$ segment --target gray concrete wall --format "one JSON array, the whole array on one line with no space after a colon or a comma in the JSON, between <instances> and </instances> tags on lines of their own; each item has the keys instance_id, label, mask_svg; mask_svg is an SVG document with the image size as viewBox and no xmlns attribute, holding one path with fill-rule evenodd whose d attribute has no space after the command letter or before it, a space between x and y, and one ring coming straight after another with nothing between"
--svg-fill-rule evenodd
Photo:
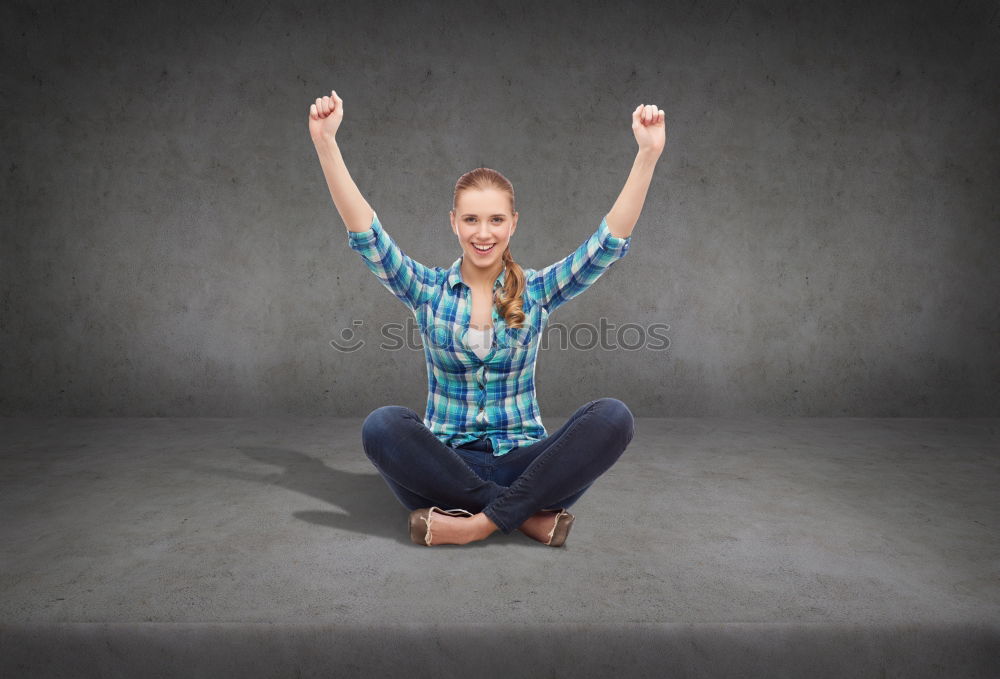
<instances>
[{"instance_id":1,"label":"gray concrete wall","mask_svg":"<svg viewBox=\"0 0 1000 679\"><path fill-rule=\"evenodd\" d=\"M641 102L666 109L668 138L628 255L588 291L552 315L552 324L667 324L668 350L607 351L551 346L540 353L536 376L543 415L551 428L589 399L608 394L625 400L637 415L1000 416L1000 211L1000 18L996 1L960 2L823 3L710 1L675 3L209 3L152 7L145 3L3 3L2 8L2 293L0 303L0 415L224 416L261 414L360 415L389 402L424 410L426 379L421 351L379 349L381 324L406 321L409 313L362 265L330 200L305 122L310 102L335 88L346 102L340 142L352 175L388 230L410 255L426 264L448 266L460 253L447 221L454 181L481 164L500 170L514 182L521 218L513 254L525 266L539 268L565 255L593 231L622 188L635 153L629 114ZM339 353L328 344L354 323L361 350Z\"/></svg>"}]
</instances>

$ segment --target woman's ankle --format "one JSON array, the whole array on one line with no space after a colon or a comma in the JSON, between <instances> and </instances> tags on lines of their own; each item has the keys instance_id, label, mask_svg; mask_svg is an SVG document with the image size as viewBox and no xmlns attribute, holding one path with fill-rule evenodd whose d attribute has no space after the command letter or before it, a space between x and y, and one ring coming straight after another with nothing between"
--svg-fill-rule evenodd
<instances>
[{"instance_id":1,"label":"woman's ankle","mask_svg":"<svg viewBox=\"0 0 1000 679\"><path fill-rule=\"evenodd\" d=\"M470 518L479 524L481 531L481 539L487 537L500 528L483 512L479 512Z\"/></svg>"}]
</instances>

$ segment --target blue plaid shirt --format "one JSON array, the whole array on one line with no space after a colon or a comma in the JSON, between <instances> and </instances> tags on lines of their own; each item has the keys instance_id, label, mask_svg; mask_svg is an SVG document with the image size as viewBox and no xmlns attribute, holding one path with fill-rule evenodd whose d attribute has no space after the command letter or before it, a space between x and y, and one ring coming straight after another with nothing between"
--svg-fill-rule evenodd
<instances>
[{"instance_id":1,"label":"blue plaid shirt","mask_svg":"<svg viewBox=\"0 0 1000 679\"><path fill-rule=\"evenodd\" d=\"M526 282L522 308L525 316L522 328L508 329L494 304L492 310L493 339L490 351L482 360L463 340L469 327L472 303L471 290L461 278L462 255L448 268L426 266L407 256L383 228L375 213L370 228L361 232L348 231L349 246L359 254L378 280L414 313L422 338L428 378L428 395L423 423L445 444L452 447L486 436L492 442L493 454L500 457L519 445L529 445L548 437L536 398L534 375L538 346L545 324L553 311L588 288L616 261L626 255L632 238L613 237L604 218L595 232L568 256L540 270L522 267ZM506 269L502 270L494 283L494 290L503 287Z\"/></svg>"}]
</instances>

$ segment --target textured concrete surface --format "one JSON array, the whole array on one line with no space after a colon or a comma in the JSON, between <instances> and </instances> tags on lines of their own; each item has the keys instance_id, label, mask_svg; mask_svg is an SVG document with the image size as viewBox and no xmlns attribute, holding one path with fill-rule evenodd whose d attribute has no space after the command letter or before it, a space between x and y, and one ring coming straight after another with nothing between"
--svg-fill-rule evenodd
<instances>
[{"instance_id":1,"label":"textured concrete surface","mask_svg":"<svg viewBox=\"0 0 1000 679\"><path fill-rule=\"evenodd\" d=\"M995 679L1000 646L1000 628L994 625L939 625L911 624L881 627L829 624L679 623L534 625L530 624L407 624L387 626L358 624L148 623L144 624L84 623L13 626L0 624L0 669L30 668L30 676L39 679L66 679L84 677L181 677L194 679L222 677L401 677L462 679L472 676L485 679L583 677L647 677L651 679L742 679L746 677L840 679L863 677L910 679L928 677Z\"/></svg>"},{"instance_id":2,"label":"textured concrete surface","mask_svg":"<svg viewBox=\"0 0 1000 679\"><path fill-rule=\"evenodd\" d=\"M537 640L523 645L525 656L601 674L584 647L601 637L638 672L663 662L664 676L738 676L738 667L771 667L774 676L994 676L1000 643L1000 421L989 419L735 418L637 418L635 440L623 456L575 505L576 523L565 548L551 549L517 533L463 546L421 547L408 541L406 514L360 449L360 419L267 418L263 419L17 419L0 419L0 641L9 660L59 674L62 663L44 652L56 640L72 649L95 645L89 662L141 663L158 653L175 661L200 650L274 644L268 663L285 663L290 652L349 627L355 637L370 629L361 647L400 659L420 638L444 654L421 668L471 662L469 638L511 653L532 629L559 641L557 657ZM301 655L320 662L334 652L329 647ZM357 649L338 657L360 663Z\"/></svg>"},{"instance_id":3,"label":"textured concrete surface","mask_svg":"<svg viewBox=\"0 0 1000 679\"><path fill-rule=\"evenodd\" d=\"M363 415L390 401L422 409L427 387L420 347L394 352L378 348L383 324L407 321L407 310L376 282L349 248L305 127L309 103L335 87L346 102L341 147L357 185L406 251L424 264L447 266L460 252L446 222L455 180L481 164L499 169L515 183L521 219L513 252L518 261L537 269L567 254L593 231L622 188L635 153L628 115L638 103L655 102L667 112L668 138L626 261L553 317L552 323L668 324L669 351L544 351L537 368L543 413L567 415L596 393L620 397L640 416L763 415L1000 416L1000 267L996 189L1000 175L1000 18L993 0L800 3L784 0L596 3L201 2L81 4L49 1L0 3L0 131L4 161L0 179L0 415L170 416ZM354 353L336 352L328 343L349 330L366 345Z\"/></svg>"}]
</instances>

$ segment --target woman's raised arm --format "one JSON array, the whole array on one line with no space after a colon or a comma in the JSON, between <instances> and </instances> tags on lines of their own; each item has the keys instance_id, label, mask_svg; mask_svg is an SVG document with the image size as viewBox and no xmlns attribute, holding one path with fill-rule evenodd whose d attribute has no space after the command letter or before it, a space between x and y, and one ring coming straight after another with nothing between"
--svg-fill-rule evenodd
<instances>
[{"instance_id":1,"label":"woman's raised arm","mask_svg":"<svg viewBox=\"0 0 1000 679\"><path fill-rule=\"evenodd\" d=\"M332 96L319 97L310 107L309 120L309 130L333 201L348 231L359 232L368 230L373 222L374 212L354 182L347 168L336 140L336 133L343 118L343 100L332 90Z\"/></svg>"},{"instance_id":2,"label":"woman's raised arm","mask_svg":"<svg viewBox=\"0 0 1000 679\"><path fill-rule=\"evenodd\" d=\"M438 281L441 271L424 265L409 257L382 227L377 215L362 195L348 172L336 141L335 135L343 118L343 102L333 90L332 97L319 97L309 110L309 129L333 200L347 228L349 246L361 255L367 267L377 276L381 283L409 308L414 311L430 297Z\"/></svg>"},{"instance_id":3,"label":"woman's raised arm","mask_svg":"<svg viewBox=\"0 0 1000 679\"><path fill-rule=\"evenodd\" d=\"M638 147L637 155L625 185L606 218L610 230L616 237L625 238L630 237L641 212L656 164L664 148L666 133L664 111L653 105L640 105L632 113L632 127Z\"/></svg>"}]
</instances>

